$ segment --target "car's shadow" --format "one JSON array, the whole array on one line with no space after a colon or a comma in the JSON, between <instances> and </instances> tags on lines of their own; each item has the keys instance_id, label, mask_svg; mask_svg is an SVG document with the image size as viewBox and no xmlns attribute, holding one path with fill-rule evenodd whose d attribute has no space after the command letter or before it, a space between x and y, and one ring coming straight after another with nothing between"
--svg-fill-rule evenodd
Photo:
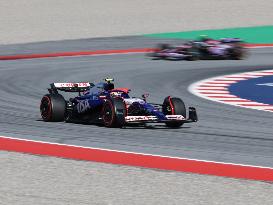
<instances>
[{"instance_id":1,"label":"car's shadow","mask_svg":"<svg viewBox=\"0 0 273 205\"><path fill-rule=\"evenodd\" d=\"M170 129L175 130L173 129L178 129L191 128L188 126L183 126L175 128L169 127L166 126L162 124L151 125L145 124L147 125L127 125L121 128L122 129L135 129L133 130L140 129L168 129L168 130Z\"/></svg>"},{"instance_id":2,"label":"car's shadow","mask_svg":"<svg viewBox=\"0 0 273 205\"><path fill-rule=\"evenodd\" d=\"M151 124L153 125L145 124L130 124L125 126L121 128L111 128L114 129L126 129L130 130L130 129L134 130L141 129L166 129L170 130L185 129L192 128L189 126L183 126L175 128L171 127L167 127L166 125L162 124ZM99 127L106 128L105 126L99 123L95 123L81 122L64 122L62 123L68 124L72 124L85 125ZM35 121L44 122L42 119L38 119ZM54 122L45 122L47 123L56 123Z\"/></svg>"}]
</instances>

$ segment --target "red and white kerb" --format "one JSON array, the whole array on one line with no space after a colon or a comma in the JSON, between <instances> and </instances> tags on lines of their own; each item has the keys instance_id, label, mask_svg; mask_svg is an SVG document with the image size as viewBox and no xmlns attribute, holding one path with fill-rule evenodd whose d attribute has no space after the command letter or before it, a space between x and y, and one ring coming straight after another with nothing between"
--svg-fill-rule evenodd
<instances>
[{"instance_id":1,"label":"red and white kerb","mask_svg":"<svg viewBox=\"0 0 273 205\"><path fill-rule=\"evenodd\" d=\"M273 70L263 70L261 71L247 72L235 74L220 76L211 78L196 82L189 86L189 91L195 95L199 96L199 97L218 102L232 105L242 107L260 110L271 112L273 112L273 105L261 103L253 101L247 99L243 99L230 93L228 88L233 84L243 80L247 80L249 79L256 78L273 75Z\"/></svg>"}]
</instances>

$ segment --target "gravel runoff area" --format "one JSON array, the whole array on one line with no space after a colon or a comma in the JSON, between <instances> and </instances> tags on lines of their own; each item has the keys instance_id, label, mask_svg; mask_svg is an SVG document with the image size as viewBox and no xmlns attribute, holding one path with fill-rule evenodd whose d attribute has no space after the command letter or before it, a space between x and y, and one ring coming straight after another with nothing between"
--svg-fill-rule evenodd
<instances>
[{"instance_id":1,"label":"gravel runoff area","mask_svg":"<svg viewBox=\"0 0 273 205\"><path fill-rule=\"evenodd\" d=\"M136 0L132 1L120 0L107 1L95 0L46 0L15 0L11 1L7 0L0 0L0 23L1 27L0 38L0 44L5 44L70 39L117 36L164 32L181 31L203 29L213 29L229 27L255 26L262 25L269 25L273 24L273 4L271 0L208 0L204 1L198 0Z\"/></svg>"},{"instance_id":2,"label":"gravel runoff area","mask_svg":"<svg viewBox=\"0 0 273 205\"><path fill-rule=\"evenodd\" d=\"M0 204L119 204L267 204L273 204L273 185L268 183L182 173L161 171L114 165L70 160L0 151ZM271 0L232 0L228 1L216 0L199 1L179 0L174 1L152 0L147 1L143 0L129 1L121 0L111 1L83 0L76 1L68 0L55 1L51 0L44 1L40 0L16 0L12 1L0 0L0 23L1 27L0 44L9 44L39 41L124 35L161 32L245 26L265 25L273 22L272 4Z\"/></svg>"},{"instance_id":3,"label":"gravel runoff area","mask_svg":"<svg viewBox=\"0 0 273 205\"><path fill-rule=\"evenodd\" d=\"M231 179L210 176L189 174L185 173L161 171L155 170L113 165L100 163L93 163L49 157L34 156L28 155L5 152L0 152L1 169L0 204L37 204L41 205L48 204L60 205L67 204L75 204L79 205L84 204L112 205L154 204L171 204L222 205L228 205L232 204L241 205L255 205L259 204L268 205L273 205L273 193L272 184L268 184L263 182Z\"/></svg>"}]
</instances>

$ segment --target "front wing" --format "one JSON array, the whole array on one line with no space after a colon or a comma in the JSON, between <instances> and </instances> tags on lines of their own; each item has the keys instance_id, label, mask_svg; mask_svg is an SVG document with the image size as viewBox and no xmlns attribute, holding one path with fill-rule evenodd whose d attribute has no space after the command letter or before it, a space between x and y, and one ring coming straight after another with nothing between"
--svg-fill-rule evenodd
<instances>
[{"instance_id":1,"label":"front wing","mask_svg":"<svg viewBox=\"0 0 273 205\"><path fill-rule=\"evenodd\" d=\"M165 115L166 119L163 120L158 118L158 117L152 115L142 116L127 116L125 117L125 121L126 123L139 122L146 123L151 122L165 122L176 121L180 121L184 123L198 122L196 121L198 121L197 112L196 114L196 109L192 107L190 107L189 110L189 117L187 118L181 115Z\"/></svg>"}]
</instances>

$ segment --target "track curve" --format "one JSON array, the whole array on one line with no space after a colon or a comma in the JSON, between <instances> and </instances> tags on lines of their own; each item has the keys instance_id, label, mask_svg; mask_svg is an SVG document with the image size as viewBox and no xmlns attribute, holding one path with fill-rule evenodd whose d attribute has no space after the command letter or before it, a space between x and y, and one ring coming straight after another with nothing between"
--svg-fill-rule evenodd
<instances>
[{"instance_id":1,"label":"track curve","mask_svg":"<svg viewBox=\"0 0 273 205\"><path fill-rule=\"evenodd\" d=\"M202 99L192 95L187 90L188 86L195 81L219 75L256 70L273 69L272 48L252 50L250 59L242 61L199 61L195 62L173 61L153 61L140 54L67 58L39 59L0 62L0 95L2 96L0 104L0 135L36 140L95 147L170 156L194 158L198 159L246 164L273 167L273 143L272 128L273 124L272 113L251 110L220 104ZM163 127L114 129L100 127L93 125L85 125L62 123L47 123L40 120L39 111L39 102L42 95L46 93L46 89L51 82L66 81L98 81L106 76L114 76L117 86L132 87L132 95L139 96L145 91L151 94L150 101L157 102L162 102L167 95L181 97L187 105L197 107L200 120L197 124L186 125L180 129L167 129ZM115 42L107 44L115 45L119 43Z\"/></svg>"}]
</instances>

